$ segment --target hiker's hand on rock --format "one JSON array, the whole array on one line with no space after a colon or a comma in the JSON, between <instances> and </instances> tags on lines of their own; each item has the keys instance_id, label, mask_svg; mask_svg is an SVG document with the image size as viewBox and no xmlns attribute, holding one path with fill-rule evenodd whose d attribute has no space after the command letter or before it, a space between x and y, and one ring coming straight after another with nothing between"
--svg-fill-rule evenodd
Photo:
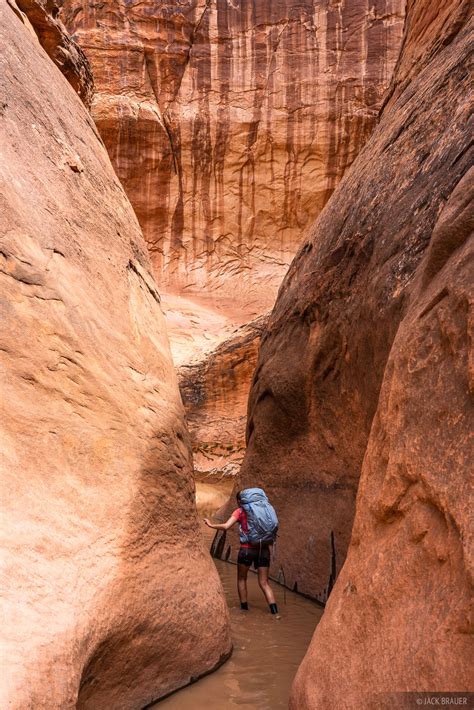
<instances>
[{"instance_id":1,"label":"hiker's hand on rock","mask_svg":"<svg viewBox=\"0 0 474 710\"><path fill-rule=\"evenodd\" d=\"M205 517L204 522L208 527L212 527L210 520L207 517L206 519Z\"/></svg>"}]
</instances>

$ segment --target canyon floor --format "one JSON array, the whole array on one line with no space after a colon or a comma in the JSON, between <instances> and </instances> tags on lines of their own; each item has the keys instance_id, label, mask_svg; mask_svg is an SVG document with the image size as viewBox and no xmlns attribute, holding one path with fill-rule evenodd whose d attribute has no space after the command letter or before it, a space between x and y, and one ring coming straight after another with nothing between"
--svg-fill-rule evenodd
<instances>
[{"instance_id":1,"label":"canyon floor","mask_svg":"<svg viewBox=\"0 0 474 710\"><path fill-rule=\"evenodd\" d=\"M233 652L231 657L220 669L153 706L157 710L196 710L204 707L210 710L231 710L239 708L243 710L282 710L287 707L293 679L322 613L322 607L273 582L281 618L277 620L270 616L254 572L249 575L249 612L241 612L237 594L235 565L221 560L214 560L222 583L230 611ZM210 484L196 484L197 506L201 518L214 514L228 497L229 482ZM206 539L210 547L214 533L207 529Z\"/></svg>"}]
</instances>

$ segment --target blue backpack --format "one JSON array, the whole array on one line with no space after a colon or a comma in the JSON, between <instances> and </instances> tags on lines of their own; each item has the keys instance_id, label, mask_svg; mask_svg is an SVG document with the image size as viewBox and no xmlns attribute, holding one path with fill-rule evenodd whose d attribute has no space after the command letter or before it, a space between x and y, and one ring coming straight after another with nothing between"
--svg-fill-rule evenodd
<instances>
[{"instance_id":1,"label":"blue backpack","mask_svg":"<svg viewBox=\"0 0 474 710\"><path fill-rule=\"evenodd\" d=\"M249 488L240 492L240 503L247 515L248 529L248 534L244 533L241 526L240 533L240 542L252 544L272 544L275 540L279 524L275 510L269 502L265 492L259 488Z\"/></svg>"}]
</instances>

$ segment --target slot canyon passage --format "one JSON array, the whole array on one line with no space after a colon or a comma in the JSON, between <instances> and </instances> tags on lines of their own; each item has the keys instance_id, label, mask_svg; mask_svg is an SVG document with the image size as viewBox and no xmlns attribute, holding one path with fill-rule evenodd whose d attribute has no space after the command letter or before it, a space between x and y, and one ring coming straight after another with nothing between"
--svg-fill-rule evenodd
<instances>
[{"instance_id":1,"label":"slot canyon passage","mask_svg":"<svg viewBox=\"0 0 474 710\"><path fill-rule=\"evenodd\" d=\"M0 710L139 710L143 708L290 708L294 710L415 708L437 694L457 696L460 706L473 708L472 577L473 280L472 7L466 0L4 0L0 4L1 244L2 638ZM261 485L277 510L280 527L271 573L282 619L272 619L251 575L249 615L240 613L235 585L236 532L218 533L210 556L211 537L201 521L204 513L224 521L234 508L237 489Z\"/></svg>"}]
</instances>

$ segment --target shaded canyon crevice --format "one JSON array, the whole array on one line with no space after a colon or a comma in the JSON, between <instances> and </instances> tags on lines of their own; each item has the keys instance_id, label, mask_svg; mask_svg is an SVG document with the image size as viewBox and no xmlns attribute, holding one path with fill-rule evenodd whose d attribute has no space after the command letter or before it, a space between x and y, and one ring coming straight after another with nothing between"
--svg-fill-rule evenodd
<instances>
[{"instance_id":1,"label":"shaded canyon crevice","mask_svg":"<svg viewBox=\"0 0 474 710\"><path fill-rule=\"evenodd\" d=\"M384 206L393 214L394 201L401 201L406 210L405 220L386 225L379 237L387 244L403 239L403 267L411 251L420 253L407 275L402 316L388 356L363 463L353 532L348 556L294 685L291 707L300 710L338 706L377 709L403 705L406 692L471 691L472 621L470 611L473 589L472 536L472 423L474 414L472 364L472 318L474 259L474 158L472 142L472 114L469 110L473 25L468 2L428 3L424 0L409 1L405 39L391 91L379 127L354 167L352 188L364 195L379 165L386 165L389 154L397 172L397 188ZM335 652L347 672L334 676L326 662ZM370 170L363 164L370 159Z\"/></svg>"}]
</instances>

